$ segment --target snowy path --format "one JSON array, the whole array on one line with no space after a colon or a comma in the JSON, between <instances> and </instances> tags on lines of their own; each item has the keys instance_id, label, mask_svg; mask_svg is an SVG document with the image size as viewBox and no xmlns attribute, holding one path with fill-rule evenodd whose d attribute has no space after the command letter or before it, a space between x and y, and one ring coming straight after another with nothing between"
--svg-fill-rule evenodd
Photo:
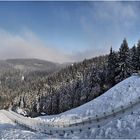
<instances>
[{"instance_id":1,"label":"snowy path","mask_svg":"<svg viewBox=\"0 0 140 140\"><path fill-rule=\"evenodd\" d=\"M2 110L0 110L0 139L35 139L40 138L44 138L48 137L46 135L44 136L43 134L35 133L25 129L26 128L23 128L16 124L4 114Z\"/></svg>"},{"instance_id":2,"label":"snowy path","mask_svg":"<svg viewBox=\"0 0 140 140\"><path fill-rule=\"evenodd\" d=\"M0 125L4 124L6 122L9 124L13 125L15 124L11 121L13 120L11 120L5 115L4 114L1 110L0 113Z\"/></svg>"}]
</instances>

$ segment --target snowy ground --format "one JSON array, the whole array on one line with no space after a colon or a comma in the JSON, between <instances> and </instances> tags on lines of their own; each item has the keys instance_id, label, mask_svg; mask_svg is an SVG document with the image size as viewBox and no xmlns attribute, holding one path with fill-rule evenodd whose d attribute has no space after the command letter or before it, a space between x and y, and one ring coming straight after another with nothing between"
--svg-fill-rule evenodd
<instances>
[{"instance_id":1,"label":"snowy ground","mask_svg":"<svg viewBox=\"0 0 140 140\"><path fill-rule=\"evenodd\" d=\"M23 128L19 126L14 123L8 118L0 111L0 139L33 139L46 138L46 136L42 134L35 132L33 132L26 130Z\"/></svg>"},{"instance_id":2,"label":"snowy ground","mask_svg":"<svg viewBox=\"0 0 140 140\"><path fill-rule=\"evenodd\" d=\"M65 131L64 136L60 136L58 132L52 135L51 136L35 132L28 131L14 124L0 111L0 138L24 138L26 139L33 138L33 139L38 138L90 138L140 138L140 103L135 107L129 109L134 112L132 113L134 114L120 114L119 118L115 118L108 121L109 122L103 123L98 127L93 124L95 123L91 124L86 124L86 127L79 127L77 131L76 131L75 127L72 132L70 131ZM128 105L131 102L135 102L140 96L140 77L138 76L131 76L131 77L125 80L118 84L101 96L90 102L86 104L66 112L56 115L38 117L34 119L33 118L33 122L40 121L42 121L46 123L61 124L65 124L69 122L73 122L74 123L76 121L81 120L87 117L96 117L96 115L100 116L101 115L105 112L109 112L113 109L114 111L119 107L123 105L124 107ZM35 123L29 124L35 126ZM88 126L88 125L90 125L90 130ZM26 118L24 118L28 120L30 119ZM39 125L37 126L41 128ZM48 129L50 128L45 127ZM78 131L81 130L83 131Z\"/></svg>"}]
</instances>

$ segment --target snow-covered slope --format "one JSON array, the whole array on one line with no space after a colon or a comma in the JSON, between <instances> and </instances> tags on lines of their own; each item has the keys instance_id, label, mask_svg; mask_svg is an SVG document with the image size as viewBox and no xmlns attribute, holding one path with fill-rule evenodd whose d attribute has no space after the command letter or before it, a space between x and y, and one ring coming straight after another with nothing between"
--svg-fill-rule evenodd
<instances>
[{"instance_id":1,"label":"snow-covered slope","mask_svg":"<svg viewBox=\"0 0 140 140\"><path fill-rule=\"evenodd\" d=\"M135 75L121 82L105 93L99 97L81 106L66 112L62 113L58 115L54 115L39 117L32 119L21 116L16 114L12 112L1 111L8 116L5 121L2 117L0 119L7 123L11 126L11 122L8 118L11 117L19 123L25 124L25 126L41 132L47 132L53 133L51 136L45 135L45 137L58 138L140 138L140 76ZM27 130L27 136L29 133L29 138L33 136L34 137L41 137L39 133L30 132L31 134ZM66 126L66 124L71 123L75 123L79 121L83 123L73 125L72 127ZM99 119L105 112L106 116L96 121L97 115ZM89 122L83 120L89 117L94 120L93 121L89 120ZM25 132L22 130L18 138L22 138L21 135ZM57 127L58 123L62 126L65 125L65 127ZM7 134L11 135L9 129ZM15 129L12 123L12 130ZM53 127L47 124L53 124ZM119 107L120 111L117 111ZM2 133L4 131L1 131L1 135Z\"/></svg>"},{"instance_id":2,"label":"snow-covered slope","mask_svg":"<svg viewBox=\"0 0 140 140\"><path fill-rule=\"evenodd\" d=\"M131 101L133 102L140 97L140 76L136 75L137 76L132 76L121 82L112 88L102 95L95 99L81 106L71 110L65 112L58 115L50 116L44 116L40 118L44 119L43 118L47 120L48 119L50 119L54 121L61 121L65 122L71 120L72 122L75 118L76 119L82 118L86 116L91 116L95 117L96 115L100 116L101 115L105 112L109 112L113 109L114 110L119 107L128 105Z\"/></svg>"}]
</instances>

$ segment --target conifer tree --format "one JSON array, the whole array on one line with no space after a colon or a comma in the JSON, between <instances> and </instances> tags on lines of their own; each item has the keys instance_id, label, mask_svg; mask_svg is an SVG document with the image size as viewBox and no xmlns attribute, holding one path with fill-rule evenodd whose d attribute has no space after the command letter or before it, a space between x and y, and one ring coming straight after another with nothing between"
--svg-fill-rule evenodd
<instances>
[{"instance_id":1,"label":"conifer tree","mask_svg":"<svg viewBox=\"0 0 140 140\"><path fill-rule=\"evenodd\" d=\"M132 70L131 66L131 62L130 53L127 41L128 40L124 39L122 44L121 45L120 49L119 50L119 60L118 58L119 62L119 66L117 70L118 74L116 78L116 82L120 82L121 81L129 76L130 76L131 72L131 68Z\"/></svg>"},{"instance_id":2,"label":"conifer tree","mask_svg":"<svg viewBox=\"0 0 140 140\"><path fill-rule=\"evenodd\" d=\"M108 77L108 82L109 82L111 86L115 85L115 81L116 71L118 63L116 62L118 62L117 55L112 49L112 47L111 47L109 56L108 57L108 73L107 71L108 74L107 79Z\"/></svg>"},{"instance_id":3,"label":"conifer tree","mask_svg":"<svg viewBox=\"0 0 140 140\"><path fill-rule=\"evenodd\" d=\"M137 61L137 70L140 70L140 41L139 39L137 46L137 55L136 53Z\"/></svg>"},{"instance_id":4,"label":"conifer tree","mask_svg":"<svg viewBox=\"0 0 140 140\"><path fill-rule=\"evenodd\" d=\"M136 72L138 67L138 60L137 49L135 45L131 48L130 52L131 58L131 67L133 72Z\"/></svg>"}]
</instances>

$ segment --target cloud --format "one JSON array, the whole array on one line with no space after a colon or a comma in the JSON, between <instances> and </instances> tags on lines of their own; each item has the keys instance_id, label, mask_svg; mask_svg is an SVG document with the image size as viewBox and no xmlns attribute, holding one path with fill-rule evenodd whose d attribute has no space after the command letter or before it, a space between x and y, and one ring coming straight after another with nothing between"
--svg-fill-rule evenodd
<instances>
[{"instance_id":1,"label":"cloud","mask_svg":"<svg viewBox=\"0 0 140 140\"><path fill-rule=\"evenodd\" d=\"M88 48L84 51L81 51L80 53L80 51L72 55L73 60L77 61L81 61L85 59L89 59L95 57L96 56L108 54L109 52L110 47L106 48L107 47L100 48L97 47L93 48Z\"/></svg>"},{"instance_id":2,"label":"cloud","mask_svg":"<svg viewBox=\"0 0 140 140\"><path fill-rule=\"evenodd\" d=\"M105 20L113 20L117 21L124 20L129 20L131 21L132 19L136 19L138 16L137 10L138 6L137 8L137 3L131 2L122 2L116 1L118 2L109 1L111 2L94 2L89 4L90 10L93 16L98 19ZM94 10L95 8L95 12Z\"/></svg>"},{"instance_id":3,"label":"cloud","mask_svg":"<svg viewBox=\"0 0 140 140\"><path fill-rule=\"evenodd\" d=\"M12 33L1 29L0 32L0 59L17 58L37 58L51 61L63 63L64 62L69 62L74 61L71 55L63 53L63 52L53 46L48 46L41 41L34 33L30 31L26 31L19 34Z\"/></svg>"},{"instance_id":4,"label":"cloud","mask_svg":"<svg viewBox=\"0 0 140 140\"><path fill-rule=\"evenodd\" d=\"M113 48L118 49L120 46L121 42L123 38L127 38L130 42L133 42L133 40L139 40L133 37L136 36L134 31L136 31L135 29L137 26L138 21L139 17L139 7L137 3L133 2L116 2L110 1L104 2L106 1L102 2L90 2L87 6L88 11L89 9L88 15L84 16L86 15L81 16L81 26L82 26L90 41L90 49L98 53L95 55L101 54L101 52L107 53L111 46L113 46Z\"/></svg>"},{"instance_id":5,"label":"cloud","mask_svg":"<svg viewBox=\"0 0 140 140\"><path fill-rule=\"evenodd\" d=\"M96 50L97 49L92 50L87 48L86 50L80 52L74 52L71 54L69 54L60 50L55 46L51 46L46 44L44 44L43 40L42 42L36 34L28 30L23 31L25 32L20 32L19 34L6 31L7 30L0 29L0 59L4 59L23 58L36 58L51 61L60 63L69 62L81 61L86 58L90 58L97 55L98 51L98 49ZM101 54L103 54L102 52Z\"/></svg>"}]
</instances>

